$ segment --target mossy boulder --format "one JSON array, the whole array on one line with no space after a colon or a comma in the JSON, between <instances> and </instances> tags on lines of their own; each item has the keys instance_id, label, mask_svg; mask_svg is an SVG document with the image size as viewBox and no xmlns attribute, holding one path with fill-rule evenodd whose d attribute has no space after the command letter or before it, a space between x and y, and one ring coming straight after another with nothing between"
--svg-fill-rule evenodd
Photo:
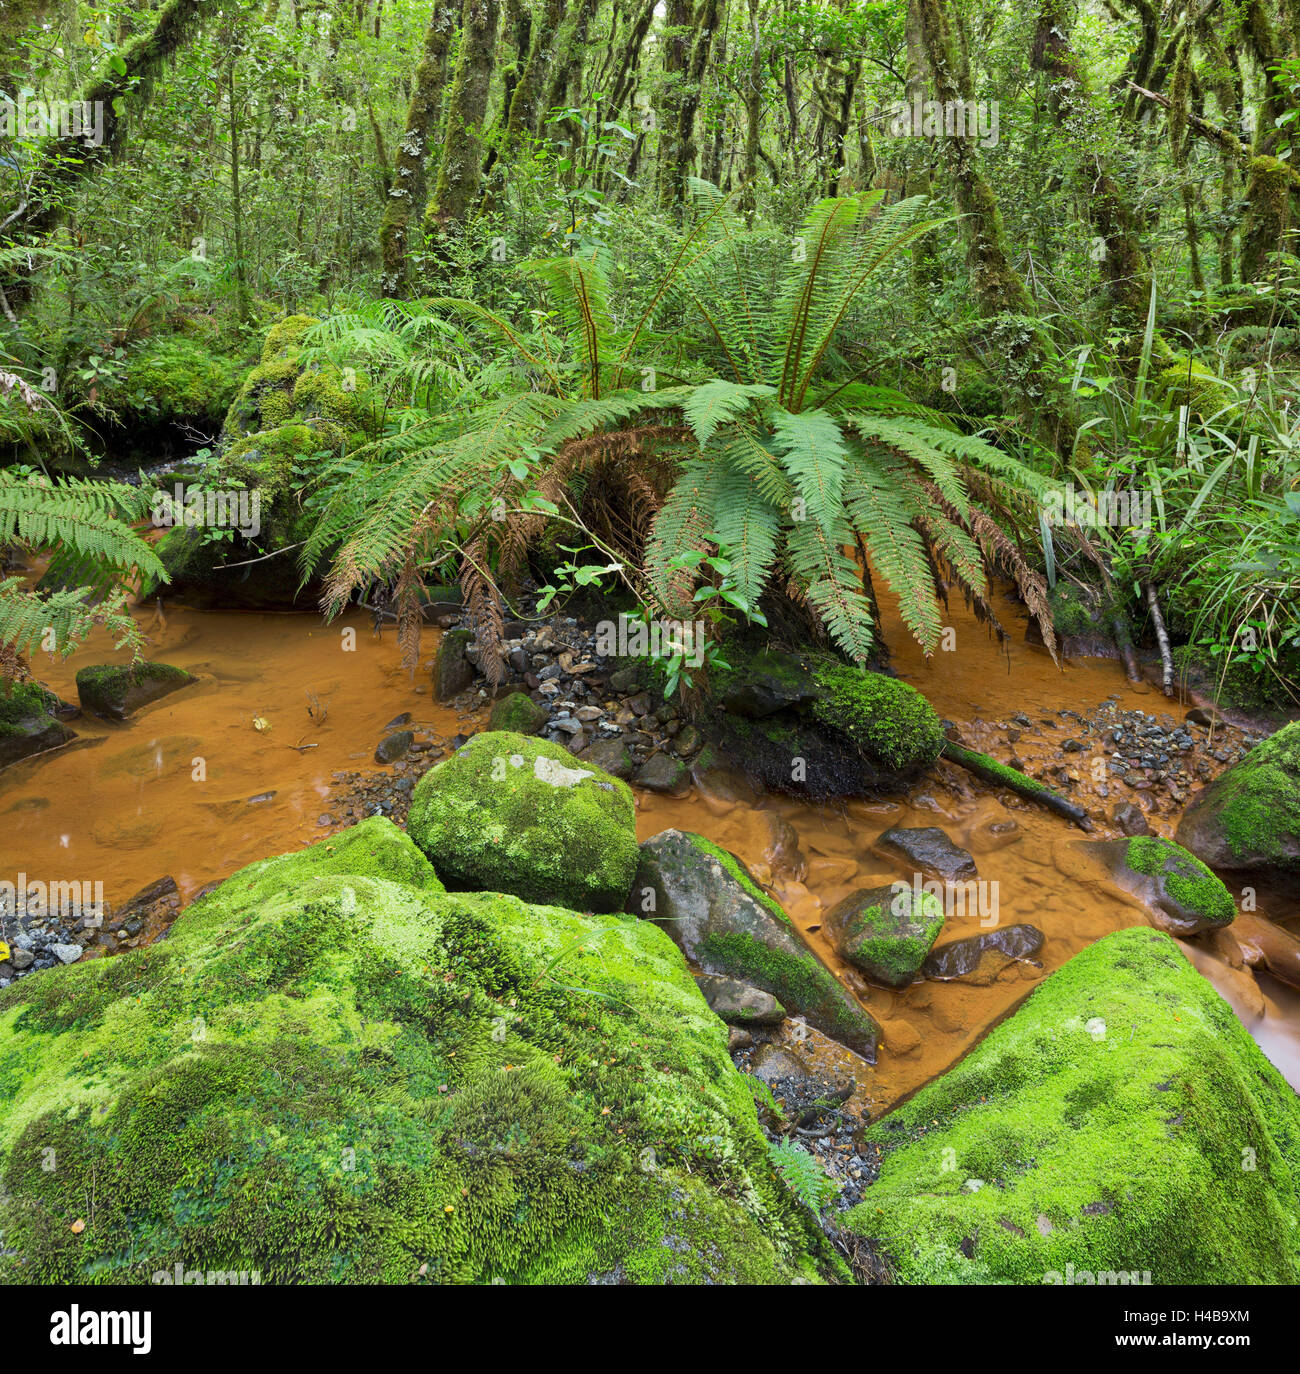
<instances>
[{"instance_id":1,"label":"mossy boulder","mask_svg":"<svg viewBox=\"0 0 1300 1374\"><path fill-rule=\"evenodd\" d=\"M87 714L107 720L123 721L135 710L195 681L192 676L180 668L157 662L141 661L127 666L91 665L78 670L75 681L82 710Z\"/></svg>"},{"instance_id":2,"label":"mossy boulder","mask_svg":"<svg viewBox=\"0 0 1300 1374\"><path fill-rule=\"evenodd\" d=\"M577 760L564 749L545 740L501 731L476 734L458 752L426 773L416 787L408 817L408 832L451 888L506 892L531 900L599 912L622 911L638 865L634 801L627 784Z\"/></svg>"},{"instance_id":3,"label":"mossy boulder","mask_svg":"<svg viewBox=\"0 0 1300 1374\"><path fill-rule=\"evenodd\" d=\"M916 977L926 957L942 929L945 917L943 902L930 890L901 883L853 892L828 912L823 922L840 955L874 982L896 988L908 986Z\"/></svg>"},{"instance_id":4,"label":"mossy boulder","mask_svg":"<svg viewBox=\"0 0 1300 1374\"><path fill-rule=\"evenodd\" d=\"M60 721L58 716L73 714L76 710L37 682L10 685L7 691L0 685L0 768L66 743L75 738L75 733Z\"/></svg>"},{"instance_id":5,"label":"mossy boulder","mask_svg":"<svg viewBox=\"0 0 1300 1374\"><path fill-rule=\"evenodd\" d=\"M727 1028L709 1010L669 938L650 924L613 916L589 917L496 894L446 894L415 845L380 817L302 853L251 866L183 913L163 944L27 978L0 994L0 1282L150 1284L154 1273L183 1269L256 1272L264 1283L781 1283L848 1277L807 1214L771 1171L751 1092L727 1056Z\"/></svg>"},{"instance_id":6,"label":"mossy boulder","mask_svg":"<svg viewBox=\"0 0 1300 1374\"><path fill-rule=\"evenodd\" d=\"M939 718L927 701L911 685L882 674L863 670L816 652L797 654L766 648L752 653L741 645L726 645L727 668L717 669L707 691L707 727L716 732L722 754L769 789L819 798L867 794L898 785L920 774L937 759L944 738Z\"/></svg>"},{"instance_id":7,"label":"mossy boulder","mask_svg":"<svg viewBox=\"0 0 1300 1374\"><path fill-rule=\"evenodd\" d=\"M1118 840L1085 842L1083 847L1102 862L1115 884L1141 901L1159 927L1173 935L1188 936L1230 924L1237 913L1233 898L1223 882L1192 854L1177 844L1157 836L1147 835Z\"/></svg>"},{"instance_id":8,"label":"mossy boulder","mask_svg":"<svg viewBox=\"0 0 1300 1374\"><path fill-rule=\"evenodd\" d=\"M1061 1283L1070 1265L1076 1282L1144 1282L1157 1284L1294 1283L1300 1280L1300 1101L1211 986L1193 969L1170 937L1144 926L1109 935L1070 959L962 1061L868 1131L865 1143L884 1151L880 1175L846 1221L885 1253L899 1283Z\"/></svg>"},{"instance_id":9,"label":"mossy boulder","mask_svg":"<svg viewBox=\"0 0 1300 1374\"><path fill-rule=\"evenodd\" d=\"M1197 361L1183 356L1159 370L1156 377L1155 390L1171 408L1187 405L1193 414L1204 418L1212 416L1223 410L1235 398L1232 386L1208 367Z\"/></svg>"},{"instance_id":10,"label":"mossy boulder","mask_svg":"<svg viewBox=\"0 0 1300 1374\"><path fill-rule=\"evenodd\" d=\"M123 416L219 422L225 415L239 387L242 368L239 359L218 351L216 342L182 335L161 335L148 340L128 352L122 378L105 389L100 400Z\"/></svg>"},{"instance_id":11,"label":"mossy boulder","mask_svg":"<svg viewBox=\"0 0 1300 1374\"><path fill-rule=\"evenodd\" d=\"M784 910L756 884L742 862L700 835L669 829L644 842L630 906L635 912L660 924L702 973L738 979L773 995L785 1008L874 1064L881 1030L804 942Z\"/></svg>"},{"instance_id":12,"label":"mossy boulder","mask_svg":"<svg viewBox=\"0 0 1300 1374\"><path fill-rule=\"evenodd\" d=\"M489 728L494 731L507 731L525 735L536 735L550 718L548 709L521 692L513 692L495 703L490 714Z\"/></svg>"},{"instance_id":13,"label":"mossy boulder","mask_svg":"<svg viewBox=\"0 0 1300 1374\"><path fill-rule=\"evenodd\" d=\"M1176 832L1177 841L1216 870L1263 868L1290 873L1300 872L1300 722L1289 724L1253 748L1242 761L1227 770L1197 796L1183 814Z\"/></svg>"}]
</instances>

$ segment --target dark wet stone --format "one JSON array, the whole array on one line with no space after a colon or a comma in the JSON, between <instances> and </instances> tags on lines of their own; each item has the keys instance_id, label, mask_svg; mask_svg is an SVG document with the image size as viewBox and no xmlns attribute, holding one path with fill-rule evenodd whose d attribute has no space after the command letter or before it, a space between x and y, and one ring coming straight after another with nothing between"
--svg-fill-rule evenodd
<instances>
[{"instance_id":1,"label":"dark wet stone","mask_svg":"<svg viewBox=\"0 0 1300 1374\"><path fill-rule=\"evenodd\" d=\"M901 865L906 869L948 882L963 882L977 878L978 870L970 853L957 845L938 827L909 828L891 827L878 838L874 846L877 853Z\"/></svg>"},{"instance_id":2,"label":"dark wet stone","mask_svg":"<svg viewBox=\"0 0 1300 1374\"><path fill-rule=\"evenodd\" d=\"M415 737L411 730L401 730L388 735L375 750L374 761L381 764L393 763L406 756Z\"/></svg>"},{"instance_id":3,"label":"dark wet stone","mask_svg":"<svg viewBox=\"0 0 1300 1374\"><path fill-rule=\"evenodd\" d=\"M1133 803L1125 802L1116 805L1112 810L1111 820L1126 836L1149 835L1151 831L1144 812Z\"/></svg>"},{"instance_id":4,"label":"dark wet stone","mask_svg":"<svg viewBox=\"0 0 1300 1374\"><path fill-rule=\"evenodd\" d=\"M689 771L684 761L666 754L657 753L645 762L634 775L634 781L637 786L656 792L682 796L690 787Z\"/></svg>"},{"instance_id":5,"label":"dark wet stone","mask_svg":"<svg viewBox=\"0 0 1300 1374\"><path fill-rule=\"evenodd\" d=\"M924 978L940 981L949 981L960 978L991 981L1009 962L1031 959L1042 948L1044 937L1041 931L1029 924L1019 924L999 928L947 943L934 949L921 967Z\"/></svg>"},{"instance_id":6,"label":"dark wet stone","mask_svg":"<svg viewBox=\"0 0 1300 1374\"><path fill-rule=\"evenodd\" d=\"M473 635L469 630L456 629L445 631L439 644L432 671L432 682L435 698L442 702L448 701L466 689L473 682L475 674L473 666L466 656L466 650L473 641Z\"/></svg>"},{"instance_id":7,"label":"dark wet stone","mask_svg":"<svg viewBox=\"0 0 1300 1374\"><path fill-rule=\"evenodd\" d=\"M633 777L635 766L631 753L623 739L615 737L595 740L582 751L581 756L585 763L590 763L615 777L628 781Z\"/></svg>"}]
</instances>

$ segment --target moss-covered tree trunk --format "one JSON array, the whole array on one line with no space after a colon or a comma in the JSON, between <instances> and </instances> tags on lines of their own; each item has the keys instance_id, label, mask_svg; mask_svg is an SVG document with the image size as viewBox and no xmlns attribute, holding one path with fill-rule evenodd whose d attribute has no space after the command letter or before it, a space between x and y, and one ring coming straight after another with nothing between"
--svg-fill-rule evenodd
<instances>
[{"instance_id":1,"label":"moss-covered tree trunk","mask_svg":"<svg viewBox=\"0 0 1300 1374\"><path fill-rule=\"evenodd\" d=\"M0 93L13 95L17 93L22 73L22 44L26 32L44 19L54 0L5 0L0 6Z\"/></svg>"},{"instance_id":2,"label":"moss-covered tree trunk","mask_svg":"<svg viewBox=\"0 0 1300 1374\"><path fill-rule=\"evenodd\" d=\"M426 164L446 80L447 55L458 25L460 6L452 0L437 0L426 29L420 61L416 69L404 132L396 150L390 188L380 231L383 294L388 297L404 296L408 279L409 234L412 216L422 214L427 198Z\"/></svg>"},{"instance_id":3,"label":"moss-covered tree trunk","mask_svg":"<svg viewBox=\"0 0 1300 1374\"><path fill-rule=\"evenodd\" d=\"M1140 243L1129 201L1095 144L1081 148L1082 156L1074 180L1100 242L1099 268L1106 295L1107 312L1117 326L1139 341L1147 312L1150 289L1150 266ZM1031 62L1049 79L1048 107L1056 124L1067 134L1090 121L1090 96L1085 75L1071 47L1070 37L1074 16L1073 0L1044 0L1039 9Z\"/></svg>"},{"instance_id":4,"label":"moss-covered tree trunk","mask_svg":"<svg viewBox=\"0 0 1300 1374\"><path fill-rule=\"evenodd\" d=\"M472 206L476 203L482 176L483 152L483 123L487 110L494 65L494 50L500 11L499 0L464 0L461 17L461 44L444 123L442 152L435 192L425 214L425 237L440 244L444 256L451 236L462 230Z\"/></svg>"},{"instance_id":5,"label":"moss-covered tree trunk","mask_svg":"<svg viewBox=\"0 0 1300 1374\"><path fill-rule=\"evenodd\" d=\"M749 69L744 86L743 100L746 120L743 165L743 188L740 199L740 206L748 224L752 226L756 211L756 185L760 146L764 79L761 52L761 39L759 23L759 0L748 0L749 38L751 46Z\"/></svg>"},{"instance_id":6,"label":"moss-covered tree trunk","mask_svg":"<svg viewBox=\"0 0 1300 1374\"><path fill-rule=\"evenodd\" d=\"M982 315L989 317L1004 313L1029 314L1032 308L1026 289L1011 264L998 203L979 166L974 140L963 133L940 139L953 183L967 246L966 260L970 283ZM949 109L961 100L963 108L971 103L971 93L961 80L963 64L955 42L948 0L911 0L917 11L915 21L927 61L934 97Z\"/></svg>"},{"instance_id":7,"label":"moss-covered tree trunk","mask_svg":"<svg viewBox=\"0 0 1300 1374\"><path fill-rule=\"evenodd\" d=\"M167 0L150 28L118 49L114 64L105 64L80 95L81 102L103 113L103 141L96 147L54 138L38 153L30 176L28 198L4 217L3 240L9 244L30 248L55 229L63 218L70 195L78 184L115 157L124 143L127 122L123 115L148 103L154 82L164 63L185 43L203 19L217 12L218 0ZM29 258L0 274L0 309L15 314L30 300L36 267Z\"/></svg>"},{"instance_id":8,"label":"moss-covered tree trunk","mask_svg":"<svg viewBox=\"0 0 1300 1374\"><path fill-rule=\"evenodd\" d=\"M675 206L681 201L675 187L676 173L679 164L678 144L691 49L691 29L693 14L691 0L667 0L666 29L663 40L664 56L664 83L660 102L657 176L657 202L666 209Z\"/></svg>"},{"instance_id":9,"label":"moss-covered tree trunk","mask_svg":"<svg viewBox=\"0 0 1300 1374\"><path fill-rule=\"evenodd\" d=\"M694 173L698 151L696 136L696 120L702 97L705 77L714 40L722 15L722 0L701 0L694 17L695 39L679 109L675 149L676 164L670 189L674 204L680 204L684 197L686 180Z\"/></svg>"}]
</instances>

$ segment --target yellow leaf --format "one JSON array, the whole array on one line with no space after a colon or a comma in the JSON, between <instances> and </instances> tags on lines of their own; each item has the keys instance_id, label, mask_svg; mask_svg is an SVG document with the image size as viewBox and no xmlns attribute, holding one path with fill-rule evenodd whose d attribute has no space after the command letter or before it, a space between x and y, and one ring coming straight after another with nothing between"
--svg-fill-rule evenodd
<instances>
[{"instance_id":1,"label":"yellow leaf","mask_svg":"<svg viewBox=\"0 0 1300 1374\"><path fill-rule=\"evenodd\" d=\"M260 732L264 732L270 729L270 723L264 718L259 716L254 718L253 723L253 728Z\"/></svg>"},{"instance_id":2,"label":"yellow leaf","mask_svg":"<svg viewBox=\"0 0 1300 1374\"><path fill-rule=\"evenodd\" d=\"M72 1223L70 1229L73 1234L79 1234L84 1231L86 1223L81 1218Z\"/></svg>"},{"instance_id":3,"label":"yellow leaf","mask_svg":"<svg viewBox=\"0 0 1300 1374\"><path fill-rule=\"evenodd\" d=\"M10 949L7 943L0 939L0 963L10 958Z\"/></svg>"}]
</instances>

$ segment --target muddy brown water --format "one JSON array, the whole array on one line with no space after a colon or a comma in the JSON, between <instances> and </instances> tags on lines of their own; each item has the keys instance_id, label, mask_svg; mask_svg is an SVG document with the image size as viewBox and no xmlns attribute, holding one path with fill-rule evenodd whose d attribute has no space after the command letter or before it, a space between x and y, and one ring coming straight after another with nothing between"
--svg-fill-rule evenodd
<instances>
[{"instance_id":1,"label":"muddy brown water","mask_svg":"<svg viewBox=\"0 0 1300 1374\"><path fill-rule=\"evenodd\" d=\"M124 726L76 719L77 744L0 772L0 878L100 880L112 905L169 873L185 898L246 864L320 839L337 773L375 769L372 752L392 718L410 711L416 731L447 738L485 723L432 700L424 667L413 682L400 668L392 631L378 637L360 612L328 626L313 616L204 612L169 606L161 623L150 604L136 613L150 635L148 657L186 668L199 681L146 709ZM1098 937L1147 920L1143 910L1080 876L1068 850L1081 833L1056 816L1002 795L944 762L900 800L819 805L783 797L695 791L683 800L638 792L638 832L642 839L670 826L698 831L740 856L781 901L809 942L881 1022L885 1042L874 1070L812 1033L807 1045L819 1067L855 1075L857 1107L879 1113L949 1066L1050 972ZM822 927L825 911L855 889L895 881L900 872L871 852L874 839L891 825L939 826L973 854L999 925L1028 921L1047 936L1037 964L1014 964L987 985L921 982L898 992L872 987L835 956ZM1001 647L972 616L952 606L955 648L927 663L897 623L888 626L894 668L960 728L967 743L998 753L998 722L1018 711L1046 721L1065 706L1085 714L1115 695L1122 709L1182 715L1155 687L1128 685L1118 663L1087 659L1058 670L1044 651L1017 640ZM1300 1085L1300 993L1192 941L1182 945L1293 1084ZM35 664L39 677L67 700L76 701L74 673L83 664L126 661L100 633L68 660ZM1262 914L1292 924L1300 915L1296 894L1263 894ZM1129 794L1097 797L1083 758L1076 796L1098 815ZM1030 766L1066 731L1045 727L1016 750ZM979 911L950 916L942 941L981 930ZM1149 814L1153 831L1171 835L1176 812ZM1003 604L1002 619L1015 636L1024 631L1012 608Z\"/></svg>"}]
</instances>

